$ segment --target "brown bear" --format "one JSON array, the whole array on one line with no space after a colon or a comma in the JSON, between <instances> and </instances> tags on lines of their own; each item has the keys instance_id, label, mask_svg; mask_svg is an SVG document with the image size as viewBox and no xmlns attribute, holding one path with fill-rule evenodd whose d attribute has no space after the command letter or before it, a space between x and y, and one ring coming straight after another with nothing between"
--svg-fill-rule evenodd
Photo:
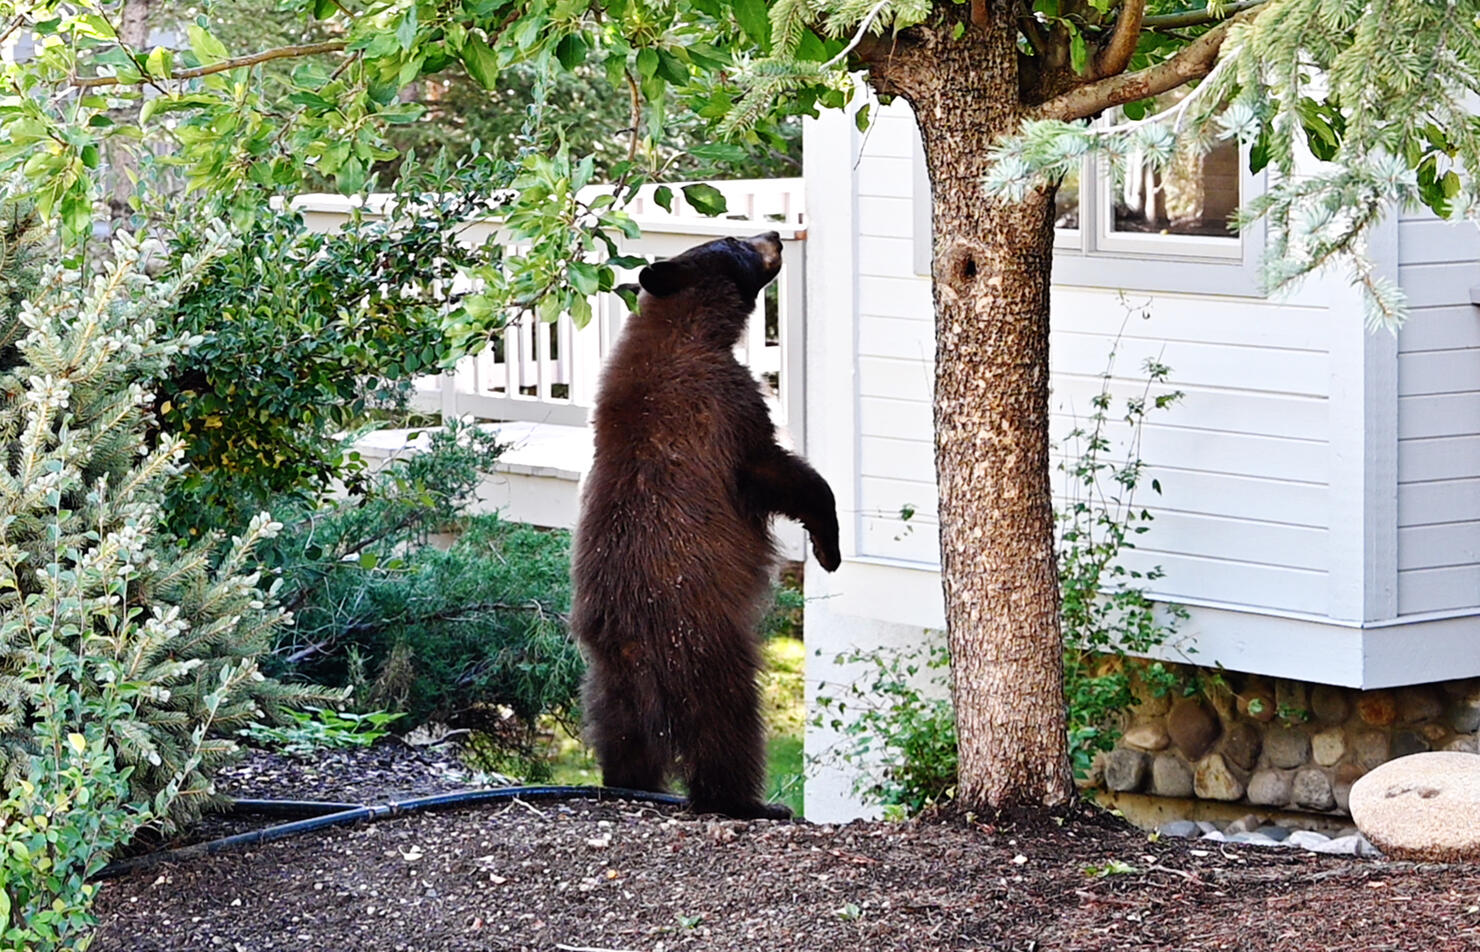
<instances>
[{"instance_id":1,"label":"brown bear","mask_svg":"<svg viewBox=\"0 0 1480 952\"><path fill-rule=\"evenodd\" d=\"M642 269L637 311L629 318L603 370L594 412L595 456L586 482L574 545L572 629L586 652L589 667L583 701L587 728L607 786L660 792L673 774L684 778L692 810L741 817L787 817L789 809L764 802L765 748L756 677L759 665L758 623L764 613L778 554L768 525L774 513L800 521L809 532L814 553L824 569L834 571L840 562L835 498L826 481L806 462L778 446L759 385L733 353L760 291L777 275L782 261L779 236L774 232L747 239L721 238Z\"/></svg>"}]
</instances>

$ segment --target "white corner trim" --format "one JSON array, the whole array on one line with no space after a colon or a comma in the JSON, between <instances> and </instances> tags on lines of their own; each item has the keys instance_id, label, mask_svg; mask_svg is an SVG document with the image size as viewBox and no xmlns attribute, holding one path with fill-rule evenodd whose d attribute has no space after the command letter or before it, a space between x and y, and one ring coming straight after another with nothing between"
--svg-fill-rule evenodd
<instances>
[{"instance_id":1,"label":"white corner trim","mask_svg":"<svg viewBox=\"0 0 1480 952\"><path fill-rule=\"evenodd\" d=\"M819 118L804 120L805 198L808 220L826 221L828 227L815 229L808 241L805 304L805 415L806 421L804 454L834 489L839 516L841 550L845 555L856 552L859 535L857 433L859 416L856 371L858 310L857 177L852 171L859 153L858 135L851 112L824 110Z\"/></svg>"},{"instance_id":2,"label":"white corner trim","mask_svg":"<svg viewBox=\"0 0 1480 952\"><path fill-rule=\"evenodd\" d=\"M1329 617L1369 624L1397 616L1397 337L1392 332L1367 330L1361 291L1334 274L1319 278L1329 285L1328 306L1333 310L1330 364L1329 424L1331 521L1329 528ZM1387 278L1397 284L1397 214L1386 214L1369 239L1369 254Z\"/></svg>"}]
</instances>

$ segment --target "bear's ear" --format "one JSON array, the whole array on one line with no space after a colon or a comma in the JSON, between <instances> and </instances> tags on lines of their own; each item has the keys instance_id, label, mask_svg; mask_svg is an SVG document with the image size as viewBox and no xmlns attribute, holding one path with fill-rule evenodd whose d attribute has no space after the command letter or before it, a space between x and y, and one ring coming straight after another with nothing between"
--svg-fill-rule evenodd
<instances>
[{"instance_id":1,"label":"bear's ear","mask_svg":"<svg viewBox=\"0 0 1480 952\"><path fill-rule=\"evenodd\" d=\"M669 259L656 262L642 269L638 276L641 287L655 297L665 297L680 291L685 285L685 270L679 262Z\"/></svg>"}]
</instances>

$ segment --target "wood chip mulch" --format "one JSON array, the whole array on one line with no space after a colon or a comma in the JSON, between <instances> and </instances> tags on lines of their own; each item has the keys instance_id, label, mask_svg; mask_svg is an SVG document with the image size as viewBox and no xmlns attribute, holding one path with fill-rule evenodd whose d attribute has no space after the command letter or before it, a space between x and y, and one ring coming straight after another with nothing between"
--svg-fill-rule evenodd
<instances>
[{"instance_id":1,"label":"wood chip mulch","mask_svg":"<svg viewBox=\"0 0 1480 952\"><path fill-rule=\"evenodd\" d=\"M675 949L842 952L885 950L1291 950L1407 950L1439 952L1480 949L1480 866L1428 865L1324 856L1297 850L1152 838L1088 807L1053 816L977 818L946 814L906 823L857 823L841 826L700 818L649 805L570 800L423 814L296 837L241 852L196 858L105 883L97 904L103 923L95 951L222 950L257 952L272 950L529 950L662 952Z\"/></svg>"}]
</instances>

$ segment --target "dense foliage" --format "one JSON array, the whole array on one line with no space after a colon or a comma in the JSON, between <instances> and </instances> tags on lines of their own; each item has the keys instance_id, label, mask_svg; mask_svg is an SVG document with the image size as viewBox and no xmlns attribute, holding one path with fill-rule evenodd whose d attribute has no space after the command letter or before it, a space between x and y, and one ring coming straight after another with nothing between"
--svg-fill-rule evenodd
<instances>
[{"instance_id":1,"label":"dense foliage","mask_svg":"<svg viewBox=\"0 0 1480 952\"><path fill-rule=\"evenodd\" d=\"M583 664L564 623L569 605L568 535L504 522L493 515L464 518L457 516L496 457L498 448L482 430L457 426L430 433L424 446L373 474L360 498L281 517L289 523L269 558L282 572L284 600L295 610L296 624L280 643L275 664L323 682L347 687L360 707L383 707L406 714L397 730L432 720L489 731L504 746L527 750L540 716L567 714L574 706ZM438 530L456 533L445 549L425 543Z\"/></svg>"},{"instance_id":2,"label":"dense foliage","mask_svg":"<svg viewBox=\"0 0 1480 952\"><path fill-rule=\"evenodd\" d=\"M276 720L285 706L326 697L264 678L256 665L286 617L250 566L254 550L281 527L261 515L216 559L202 546L179 550L160 531L163 484L179 465L180 441L165 436L146 446L147 396L140 383L174 358L188 341L158 337L155 318L174 303L178 282L154 283L138 270L138 244L120 238L111 264L90 278L54 266L37 272L22 265L32 222L23 210L7 204L0 214L0 291L8 304L0 314L0 440L9 449L0 476L0 776L8 796L0 808L0 942L6 948L47 949L85 947L91 874L144 822L172 827L220 801L211 778L238 750L228 733L255 719ZM225 239L218 231L195 257L182 258L179 281L192 279Z\"/></svg>"},{"instance_id":3,"label":"dense foliage","mask_svg":"<svg viewBox=\"0 0 1480 952\"><path fill-rule=\"evenodd\" d=\"M236 247L215 257L162 320L164 333L198 337L190 349L175 356L155 385L161 428L185 440L188 472L173 485L166 505L172 529L183 535L238 530L252 514L289 496L313 501L347 473L350 449L344 433L363 423L367 409L403 402L414 376L438 372L449 351L440 325L453 300L456 277L486 255L461 236L467 219L489 210L484 187L494 165L485 158L409 169L398 190L371 209L357 204L343 228L332 234L314 232L292 211L264 211L245 228ZM174 241L170 270L198 247L201 235L186 230Z\"/></svg>"}]
</instances>

